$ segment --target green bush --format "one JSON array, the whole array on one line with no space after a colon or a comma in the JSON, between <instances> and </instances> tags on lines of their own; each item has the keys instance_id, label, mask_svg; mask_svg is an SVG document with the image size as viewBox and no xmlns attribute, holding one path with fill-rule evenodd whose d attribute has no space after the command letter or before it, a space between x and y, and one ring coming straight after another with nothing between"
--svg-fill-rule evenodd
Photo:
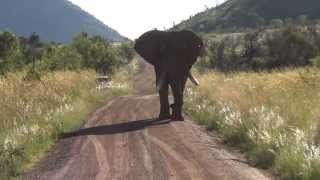
<instances>
[{"instance_id":1,"label":"green bush","mask_svg":"<svg viewBox=\"0 0 320 180\"><path fill-rule=\"evenodd\" d=\"M118 50L119 56L124 60L121 62L127 63L131 63L129 62L133 59L135 52L133 45L133 43L123 43L119 46Z\"/></svg>"},{"instance_id":2,"label":"green bush","mask_svg":"<svg viewBox=\"0 0 320 180\"><path fill-rule=\"evenodd\" d=\"M112 71L116 68L121 64L121 59L120 61L119 57L116 52L116 48L106 41L101 37L98 36L90 37L87 33L83 32L76 36L71 46L76 49L77 52L82 56L83 60L83 65L81 65L85 68L90 68L94 69L98 72L105 74L112 73Z\"/></svg>"},{"instance_id":3,"label":"green bush","mask_svg":"<svg viewBox=\"0 0 320 180\"><path fill-rule=\"evenodd\" d=\"M222 71L249 70L260 71L260 70L290 67L298 67L312 65L315 57L320 54L320 34L312 27L305 28L293 27L290 26L279 30L268 31L256 30L258 31L249 32L241 36L226 36L221 40L211 41L208 46L207 63L199 64L207 68L217 69Z\"/></svg>"},{"instance_id":4,"label":"green bush","mask_svg":"<svg viewBox=\"0 0 320 180\"><path fill-rule=\"evenodd\" d=\"M49 45L44 50L43 54L41 58L41 64L38 66L41 66L41 69L50 70L50 71L57 70L74 70L81 69L83 61L82 56L73 48L69 46Z\"/></svg>"},{"instance_id":5,"label":"green bush","mask_svg":"<svg viewBox=\"0 0 320 180\"><path fill-rule=\"evenodd\" d=\"M314 66L320 68L320 56L318 56L312 59L311 60Z\"/></svg>"},{"instance_id":6,"label":"green bush","mask_svg":"<svg viewBox=\"0 0 320 180\"><path fill-rule=\"evenodd\" d=\"M265 44L267 47L267 66L270 68L275 68L293 66L297 67L302 66L311 65L310 59L316 56L317 50L314 44L307 39L305 34L301 32L297 32L290 28L288 28L267 38Z\"/></svg>"},{"instance_id":7,"label":"green bush","mask_svg":"<svg viewBox=\"0 0 320 180\"><path fill-rule=\"evenodd\" d=\"M24 64L23 60L23 55L20 46L19 39L13 34L9 32L3 32L0 36L0 74L3 74L13 69L21 68Z\"/></svg>"},{"instance_id":8,"label":"green bush","mask_svg":"<svg viewBox=\"0 0 320 180\"><path fill-rule=\"evenodd\" d=\"M283 20L279 19L272 19L270 22L271 27L276 28L281 28L284 24Z\"/></svg>"},{"instance_id":9,"label":"green bush","mask_svg":"<svg viewBox=\"0 0 320 180\"><path fill-rule=\"evenodd\" d=\"M122 65L128 64L133 59L134 51L132 43L124 43L119 46L112 45L100 36L89 36L87 33L83 32L75 36L73 42L70 44L58 44L53 42L46 44L41 42L39 35L34 33L28 38L18 37L12 33L8 32L0 33L0 74L5 74L10 71L22 70L24 69L29 72L26 79L38 79L36 72L40 75L47 71L68 70L93 69L102 74L112 74L115 69Z\"/></svg>"}]
</instances>

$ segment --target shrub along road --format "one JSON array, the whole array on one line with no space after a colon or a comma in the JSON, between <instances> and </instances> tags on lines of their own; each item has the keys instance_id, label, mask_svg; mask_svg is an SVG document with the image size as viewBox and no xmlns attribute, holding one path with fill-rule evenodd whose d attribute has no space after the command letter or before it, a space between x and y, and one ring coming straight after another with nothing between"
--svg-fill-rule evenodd
<instances>
[{"instance_id":1,"label":"shrub along road","mask_svg":"<svg viewBox=\"0 0 320 180\"><path fill-rule=\"evenodd\" d=\"M240 179L264 180L270 178L260 171L246 164L244 159L239 153L229 150L221 143L221 139L215 134L209 134L187 117L185 122L156 121L156 117L159 109L158 97L154 95L153 74L152 69L149 65L143 64L141 73L134 78L134 86L137 95L115 98L94 112L84 126L80 129L64 136L42 162L35 166L33 170L25 174L24 179L40 179L47 180L51 179L82 180L92 179L101 180L122 179L151 180L164 179L179 179L183 180L194 179L220 180L227 179L233 180Z\"/></svg>"}]
</instances>

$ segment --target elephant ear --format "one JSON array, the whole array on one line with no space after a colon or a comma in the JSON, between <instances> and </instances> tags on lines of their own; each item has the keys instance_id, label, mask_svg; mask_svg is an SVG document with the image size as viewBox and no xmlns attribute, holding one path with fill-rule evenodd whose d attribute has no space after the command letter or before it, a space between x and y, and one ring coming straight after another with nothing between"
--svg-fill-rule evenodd
<instances>
[{"instance_id":1,"label":"elephant ear","mask_svg":"<svg viewBox=\"0 0 320 180\"><path fill-rule=\"evenodd\" d=\"M164 34L164 32L155 30L144 33L142 36L140 36L135 42L135 47L134 47L136 51L142 58L148 62L153 65L157 65L159 62L160 57L161 59L162 54L164 54L166 50L166 47L163 43L162 45L162 41Z\"/></svg>"},{"instance_id":2,"label":"elephant ear","mask_svg":"<svg viewBox=\"0 0 320 180\"><path fill-rule=\"evenodd\" d=\"M180 32L180 37L185 44L187 44L187 48L184 50L188 56L188 61L186 62L189 66L190 67L195 63L197 59L201 54L201 53L203 50L203 42L201 38L191 31L185 30Z\"/></svg>"},{"instance_id":3,"label":"elephant ear","mask_svg":"<svg viewBox=\"0 0 320 180\"><path fill-rule=\"evenodd\" d=\"M167 46L166 41L162 40L164 41L159 41L158 43L159 47L158 45L159 53L160 57L166 56L165 55L167 51Z\"/></svg>"}]
</instances>

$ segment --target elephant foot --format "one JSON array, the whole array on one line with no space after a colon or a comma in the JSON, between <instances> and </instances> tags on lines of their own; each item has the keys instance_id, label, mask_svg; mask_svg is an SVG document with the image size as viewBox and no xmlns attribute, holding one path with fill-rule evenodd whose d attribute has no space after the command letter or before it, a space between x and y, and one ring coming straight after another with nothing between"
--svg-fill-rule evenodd
<instances>
[{"instance_id":1,"label":"elephant foot","mask_svg":"<svg viewBox=\"0 0 320 180\"><path fill-rule=\"evenodd\" d=\"M172 120L170 121L184 121L184 117L183 117L181 112L181 108L177 108L174 103L173 105L172 103L172 105L169 106L172 108L172 115L170 119Z\"/></svg>"},{"instance_id":2,"label":"elephant foot","mask_svg":"<svg viewBox=\"0 0 320 180\"><path fill-rule=\"evenodd\" d=\"M170 113L160 113L158 117L158 120L164 120L171 119L171 117Z\"/></svg>"},{"instance_id":3,"label":"elephant foot","mask_svg":"<svg viewBox=\"0 0 320 180\"><path fill-rule=\"evenodd\" d=\"M184 121L184 117L181 115L177 116L171 116L170 120L173 121Z\"/></svg>"}]
</instances>

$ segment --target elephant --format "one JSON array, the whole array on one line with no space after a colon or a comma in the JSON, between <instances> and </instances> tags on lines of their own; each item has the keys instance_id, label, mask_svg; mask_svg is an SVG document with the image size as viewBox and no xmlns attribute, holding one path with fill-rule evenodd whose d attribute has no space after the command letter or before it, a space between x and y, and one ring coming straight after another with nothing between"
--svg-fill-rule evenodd
<instances>
[{"instance_id":1,"label":"elephant","mask_svg":"<svg viewBox=\"0 0 320 180\"><path fill-rule=\"evenodd\" d=\"M191 75L190 69L200 55L203 49L203 40L191 31L186 30L178 31L167 31L151 30L141 35L135 42L134 49L143 59L154 66L156 77L156 88L159 94L160 100L160 109L159 118L160 120L167 119L174 121L182 121L185 119L182 115L183 99L183 95L187 79L189 78L194 84L199 85L199 82ZM174 98L174 104L169 105L169 85L171 88L172 94ZM172 114L170 114L170 108L172 108Z\"/></svg>"}]
</instances>

